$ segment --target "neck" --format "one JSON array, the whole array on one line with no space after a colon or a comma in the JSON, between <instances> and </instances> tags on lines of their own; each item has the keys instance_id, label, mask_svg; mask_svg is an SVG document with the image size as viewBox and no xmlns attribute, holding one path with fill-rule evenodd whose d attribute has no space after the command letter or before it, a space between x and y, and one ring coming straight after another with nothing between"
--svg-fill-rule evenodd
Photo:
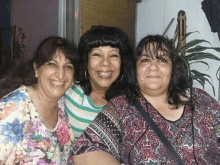
<instances>
[{"instance_id":1,"label":"neck","mask_svg":"<svg viewBox=\"0 0 220 165\"><path fill-rule=\"evenodd\" d=\"M38 88L35 88L29 87L28 90L32 100L38 112L40 117L43 121L47 128L52 129L55 127L58 119L57 104L58 100L54 100L46 98L45 95L42 94Z\"/></svg>"},{"instance_id":2,"label":"neck","mask_svg":"<svg viewBox=\"0 0 220 165\"><path fill-rule=\"evenodd\" d=\"M33 90L34 96L38 101L41 105L42 108L45 109L49 109L46 111L53 111L56 106L59 99L60 98L50 98L46 96L45 92L42 91L40 87L35 87L37 88L32 88Z\"/></svg>"},{"instance_id":3,"label":"neck","mask_svg":"<svg viewBox=\"0 0 220 165\"><path fill-rule=\"evenodd\" d=\"M181 105L176 109L175 110L173 106L172 106L167 103L167 95L166 93L154 96L148 95L142 93L143 95L155 109L157 111L165 118L168 120L175 121L179 119L183 113L184 107L185 106Z\"/></svg>"},{"instance_id":4,"label":"neck","mask_svg":"<svg viewBox=\"0 0 220 165\"><path fill-rule=\"evenodd\" d=\"M107 102L105 98L105 91L93 90L90 95L90 97L93 102L96 106L103 105Z\"/></svg>"},{"instance_id":5,"label":"neck","mask_svg":"<svg viewBox=\"0 0 220 165\"><path fill-rule=\"evenodd\" d=\"M159 103L162 104L166 104L167 97L167 93L163 93L159 95L149 95L142 92L141 91L142 94L153 106Z\"/></svg>"}]
</instances>

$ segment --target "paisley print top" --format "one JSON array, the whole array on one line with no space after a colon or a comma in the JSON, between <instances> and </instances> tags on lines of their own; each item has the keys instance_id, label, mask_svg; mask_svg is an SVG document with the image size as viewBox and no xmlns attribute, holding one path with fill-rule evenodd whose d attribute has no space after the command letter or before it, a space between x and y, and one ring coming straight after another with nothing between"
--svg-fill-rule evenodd
<instances>
[{"instance_id":1,"label":"paisley print top","mask_svg":"<svg viewBox=\"0 0 220 165\"><path fill-rule=\"evenodd\" d=\"M101 112L89 126L75 143L74 146L74 153L79 154L97 150L105 151L111 154L121 163L128 165L143 165L147 164L156 165L160 164L173 165L175 162L167 149L136 109L128 103L124 96L119 96L111 100L106 104ZM200 89L194 89L193 94L195 110L192 112L191 106L187 105L184 108L182 116L176 121L170 121L166 119L143 97L138 99L145 111L147 111L153 120L165 135L183 160L185 164L189 165L200 164L206 164L213 165L220 164L220 107L216 100L211 97L204 91Z\"/></svg>"}]
</instances>

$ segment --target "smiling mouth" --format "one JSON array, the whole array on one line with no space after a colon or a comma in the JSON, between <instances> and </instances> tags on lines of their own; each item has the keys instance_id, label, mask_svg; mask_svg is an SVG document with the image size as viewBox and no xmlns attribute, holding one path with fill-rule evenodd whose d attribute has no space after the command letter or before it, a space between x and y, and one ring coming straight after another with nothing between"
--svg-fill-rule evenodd
<instances>
[{"instance_id":1,"label":"smiling mouth","mask_svg":"<svg viewBox=\"0 0 220 165\"><path fill-rule=\"evenodd\" d=\"M97 72L100 77L104 77L107 78L111 77L112 73L113 72Z\"/></svg>"},{"instance_id":2,"label":"smiling mouth","mask_svg":"<svg viewBox=\"0 0 220 165\"><path fill-rule=\"evenodd\" d=\"M160 78L160 76L147 76L147 78L151 78L156 79Z\"/></svg>"},{"instance_id":3,"label":"smiling mouth","mask_svg":"<svg viewBox=\"0 0 220 165\"><path fill-rule=\"evenodd\" d=\"M54 81L50 80L51 85L56 88L60 88L64 86L64 82L56 81Z\"/></svg>"}]
</instances>

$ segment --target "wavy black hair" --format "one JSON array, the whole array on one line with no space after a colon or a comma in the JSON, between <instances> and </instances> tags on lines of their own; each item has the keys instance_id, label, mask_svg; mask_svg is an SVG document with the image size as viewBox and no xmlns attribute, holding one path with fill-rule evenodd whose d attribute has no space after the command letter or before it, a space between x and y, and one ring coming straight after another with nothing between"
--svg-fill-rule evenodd
<instances>
[{"instance_id":1,"label":"wavy black hair","mask_svg":"<svg viewBox=\"0 0 220 165\"><path fill-rule=\"evenodd\" d=\"M185 101L180 98L182 96L189 98L189 93L186 92L190 89L191 89L191 82L188 78L187 75L187 71L182 58L177 54L175 50L174 45L171 40L167 37L166 37L159 35L148 35L141 40L137 46L135 55L136 61L140 58L144 49L148 52L150 50L148 46L153 45L154 52L158 52L158 50L165 52L166 55L171 59L172 63L172 69L171 78L170 82L168 86L168 96L167 100L168 104L172 105L176 108L180 105L184 105L188 103L188 101ZM138 87L137 80L135 86L137 90L138 88L137 94L138 92L140 97L140 92ZM163 58L156 54L155 57L158 58ZM136 66L134 69L136 75Z\"/></svg>"},{"instance_id":2,"label":"wavy black hair","mask_svg":"<svg viewBox=\"0 0 220 165\"><path fill-rule=\"evenodd\" d=\"M7 94L8 93L23 85L29 86L34 85L37 83L37 79L35 76L34 65L33 67L34 63L37 69L38 68L44 64L52 59L56 53L58 51L62 52L65 56L66 58L70 60L74 67L74 78L76 78L79 71L79 56L78 51L75 45L71 42L66 39L59 37L55 36L52 36L45 38L39 45L30 59L26 61L24 61L18 66L13 67L8 70L2 77L0 81L0 98Z\"/></svg>"},{"instance_id":3,"label":"wavy black hair","mask_svg":"<svg viewBox=\"0 0 220 165\"><path fill-rule=\"evenodd\" d=\"M131 81L133 81L130 76L132 73L130 68L134 60L134 56L132 47L129 39L126 33L124 32L120 29L116 27L114 27L98 25L99 26L93 26L85 33L81 36L80 41L78 47L80 58L81 63L79 77L77 78L78 82L78 83L83 89L86 95L90 95L92 91L92 89L87 69L88 67L88 56L92 49L97 47L104 46L110 46L114 48L118 48L119 50L120 55L121 59L121 69L120 74L114 83L111 84L111 85L106 92L105 97L106 101L116 96L121 94L122 89L126 88L128 83ZM87 77L85 77L85 72L87 72Z\"/></svg>"}]
</instances>

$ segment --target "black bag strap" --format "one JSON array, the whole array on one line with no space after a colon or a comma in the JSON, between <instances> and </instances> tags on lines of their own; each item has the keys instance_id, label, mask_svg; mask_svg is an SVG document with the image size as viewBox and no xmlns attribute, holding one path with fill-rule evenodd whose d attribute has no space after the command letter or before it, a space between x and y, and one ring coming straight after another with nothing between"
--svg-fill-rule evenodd
<instances>
[{"instance_id":1,"label":"black bag strap","mask_svg":"<svg viewBox=\"0 0 220 165\"><path fill-rule=\"evenodd\" d=\"M149 125L156 134L161 140L167 148L174 159L177 165L184 165L184 164L178 153L177 153L173 147L165 136L153 121L151 117L150 117L148 113L145 112L140 103L136 100L134 100L135 106L136 108L139 112L145 119Z\"/></svg>"}]
</instances>

